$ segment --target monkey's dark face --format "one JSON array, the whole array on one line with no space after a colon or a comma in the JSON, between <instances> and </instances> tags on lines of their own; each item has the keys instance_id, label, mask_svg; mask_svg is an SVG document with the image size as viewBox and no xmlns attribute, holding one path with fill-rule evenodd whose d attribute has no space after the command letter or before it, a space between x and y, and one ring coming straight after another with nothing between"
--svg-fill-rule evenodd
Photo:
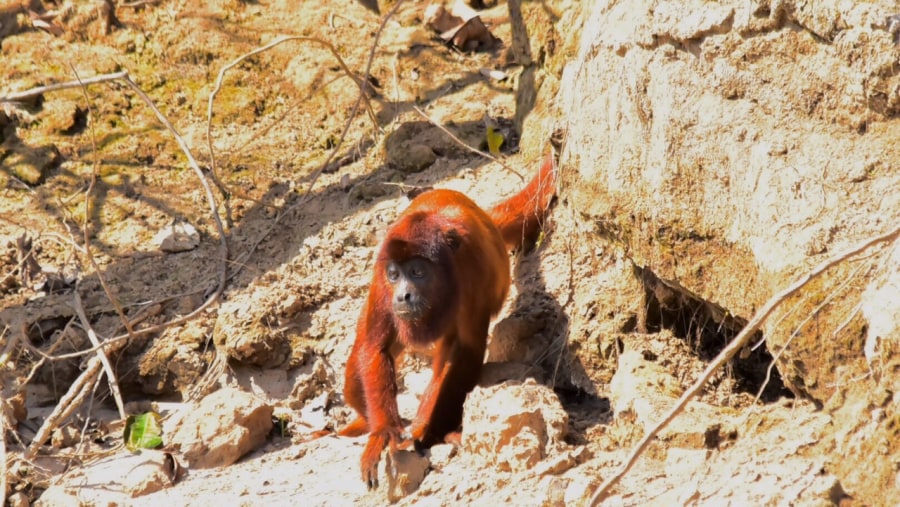
<instances>
[{"instance_id":1,"label":"monkey's dark face","mask_svg":"<svg viewBox=\"0 0 900 507\"><path fill-rule=\"evenodd\" d=\"M386 269L387 279L392 288L392 308L395 316L405 321L418 321L423 320L427 317L437 301L441 290L440 277L438 272L430 261L421 257L414 257L403 262L388 262Z\"/></svg>"}]
</instances>

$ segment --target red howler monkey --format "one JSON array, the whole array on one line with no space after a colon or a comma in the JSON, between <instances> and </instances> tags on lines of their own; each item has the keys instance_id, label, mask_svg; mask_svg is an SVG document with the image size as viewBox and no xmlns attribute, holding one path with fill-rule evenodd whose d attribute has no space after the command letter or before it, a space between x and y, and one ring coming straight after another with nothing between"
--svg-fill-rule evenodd
<instances>
[{"instance_id":1,"label":"red howler monkey","mask_svg":"<svg viewBox=\"0 0 900 507\"><path fill-rule=\"evenodd\" d=\"M344 436L358 436L369 432L369 438L361 459L362 477L370 489L377 487L377 465L382 451L389 443L394 450L402 440L403 425L398 411L395 359L404 347L421 349L433 344L432 379L423 396L411 428L411 436L420 446L427 447L442 441L461 426L463 401L478 381L484 359L489 323L502 307L510 285L510 267L507 249L521 247L535 241L555 190L555 170L552 156L548 156L538 173L525 189L486 212L462 193L451 190L430 190L418 196L389 229L379 251L367 300L358 323L355 343L347 363L344 393L345 401L358 412L359 417L338 432Z\"/></svg>"}]
</instances>

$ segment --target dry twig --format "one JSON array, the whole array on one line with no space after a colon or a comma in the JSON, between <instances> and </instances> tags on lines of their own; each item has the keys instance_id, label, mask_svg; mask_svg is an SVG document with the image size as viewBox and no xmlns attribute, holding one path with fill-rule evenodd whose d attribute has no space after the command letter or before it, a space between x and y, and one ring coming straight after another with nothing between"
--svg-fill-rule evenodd
<instances>
[{"instance_id":1,"label":"dry twig","mask_svg":"<svg viewBox=\"0 0 900 507\"><path fill-rule=\"evenodd\" d=\"M501 165L503 168L519 177L520 181L526 181L523 175L509 166L500 159L487 152L484 152L468 145L461 140L444 127L429 117L426 113L416 106L412 108L423 118L446 134L455 142L462 147L469 151L491 160Z\"/></svg>"},{"instance_id":2,"label":"dry twig","mask_svg":"<svg viewBox=\"0 0 900 507\"><path fill-rule=\"evenodd\" d=\"M7 485L6 446L5 442L6 438L5 417L0 407L0 505L6 505L7 493Z\"/></svg>"},{"instance_id":3,"label":"dry twig","mask_svg":"<svg viewBox=\"0 0 900 507\"><path fill-rule=\"evenodd\" d=\"M84 196L84 204L82 230L83 250L95 273L108 299L115 309L120 319L129 333L134 333L119 301L110 289L102 272L91 251L90 235L88 226L91 213L91 196L96 183L98 171L98 158L95 131L93 121L90 120L92 113L91 101L87 93L87 89L74 66L69 65L78 82L82 83L81 90L86 103L92 151L92 159L90 180ZM112 375L111 367L108 374ZM84 324L87 319L82 319ZM78 244L74 240L72 243Z\"/></svg>"},{"instance_id":4,"label":"dry twig","mask_svg":"<svg viewBox=\"0 0 900 507\"><path fill-rule=\"evenodd\" d=\"M324 46L332 53L347 76L355 82L360 89L360 97L366 101L366 108L371 120L377 125L377 120L368 99L366 89L368 81L368 70L362 79L358 78L349 68L335 47L328 42L315 37L297 36L286 36L272 42L240 56L220 69L213 90L208 98L207 117L207 128L206 132L208 153L210 160L210 171L215 182L226 195L231 192L218 177L216 160L212 144L212 126L213 106L215 98L222 86L225 73L246 59L266 51L286 42L293 41L313 42ZM357 102L352 115L348 120L348 125L355 116L359 103ZM335 152L340 145L334 148Z\"/></svg>"},{"instance_id":5,"label":"dry twig","mask_svg":"<svg viewBox=\"0 0 900 507\"><path fill-rule=\"evenodd\" d=\"M158 120L172 133L205 191L210 210L220 237L219 279L217 289L196 309L187 315L162 324L136 331L132 329L133 322L126 319L121 309L116 307L128 332L110 339L103 343L96 342L90 350L81 353L100 352L104 347L113 350L119 347L121 342L139 335L163 330L170 326L190 320L218 299L224 289L227 279L228 247L223 225L217 211L217 205L211 189L202 171L193 156L186 142L154 103L130 77L126 71L35 88L0 97L0 102L15 102L48 92L116 80L123 80L136 93L155 114ZM94 382L103 366L102 355L98 354L90 360L86 369L71 387L42 426L26 451L26 459L33 458L50 433L78 407L90 391L84 387Z\"/></svg>"},{"instance_id":6,"label":"dry twig","mask_svg":"<svg viewBox=\"0 0 900 507\"><path fill-rule=\"evenodd\" d=\"M27 461L34 458L43 443L49 438L51 433L77 409L86 398L91 391L90 387L97 378L102 368L100 356L96 355L90 359L86 368L76 380L64 396L59 401L53 411L47 418L26 450L24 456Z\"/></svg>"},{"instance_id":7,"label":"dry twig","mask_svg":"<svg viewBox=\"0 0 900 507\"><path fill-rule=\"evenodd\" d=\"M115 73L99 75L88 78L72 81L37 87L3 96L0 96L0 103L7 103L18 102L38 96L48 92L57 91L121 79L127 77L127 71L123 71Z\"/></svg>"},{"instance_id":8,"label":"dry twig","mask_svg":"<svg viewBox=\"0 0 900 507\"><path fill-rule=\"evenodd\" d=\"M866 240L842 252L831 257L814 268L768 300L764 306L760 308L739 334L713 359L701 375L685 392L665 416L660 421L647 431L643 438L635 445L623 466L603 483L592 496L589 505L596 506L605 498L609 490L626 474L649 445L652 439L676 417L693 397L701 390L716 371L730 360L735 354L741 350L765 320L778 306L828 269L878 244L894 241L900 236L900 226L891 231Z\"/></svg>"},{"instance_id":9,"label":"dry twig","mask_svg":"<svg viewBox=\"0 0 900 507\"><path fill-rule=\"evenodd\" d=\"M283 218L308 201L311 197L313 189L318 179L325 170L329 166L347 137L349 130L362 102L365 98L365 90L361 88L360 94L352 109L341 134L325 161L312 175L309 183L303 195L298 201L287 208L275 218L271 225L240 258L235 260L239 266L243 266L247 260L261 243L274 231ZM391 10L384 16L376 33L369 53L366 67L362 77L363 82L368 83L377 45L386 24L397 11L402 4L404 0L397 0Z\"/></svg>"},{"instance_id":10,"label":"dry twig","mask_svg":"<svg viewBox=\"0 0 900 507\"><path fill-rule=\"evenodd\" d=\"M74 298L74 308L78 316L82 326L91 342L97 349L97 355L106 374L110 390L116 404L120 417L124 420L127 416L125 412L123 401L114 370L108 358L96 333L93 329L85 313L79 293L77 283L73 292Z\"/></svg>"}]
</instances>

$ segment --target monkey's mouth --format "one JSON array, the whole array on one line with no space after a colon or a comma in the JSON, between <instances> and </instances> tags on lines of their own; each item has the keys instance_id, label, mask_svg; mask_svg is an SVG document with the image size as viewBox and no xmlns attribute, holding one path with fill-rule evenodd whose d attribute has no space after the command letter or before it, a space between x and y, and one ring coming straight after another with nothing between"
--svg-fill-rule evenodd
<instances>
[{"instance_id":1,"label":"monkey's mouth","mask_svg":"<svg viewBox=\"0 0 900 507\"><path fill-rule=\"evenodd\" d=\"M394 305L394 313L396 317L402 320L410 322L421 320L423 313L423 309L419 308L411 307L408 305Z\"/></svg>"}]
</instances>

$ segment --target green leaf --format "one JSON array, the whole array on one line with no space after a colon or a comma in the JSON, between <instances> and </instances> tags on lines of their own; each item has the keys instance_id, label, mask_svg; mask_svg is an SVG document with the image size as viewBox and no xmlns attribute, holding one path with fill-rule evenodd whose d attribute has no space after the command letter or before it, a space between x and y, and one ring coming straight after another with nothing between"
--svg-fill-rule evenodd
<instances>
[{"instance_id":1,"label":"green leaf","mask_svg":"<svg viewBox=\"0 0 900 507\"><path fill-rule=\"evenodd\" d=\"M140 449L153 449L161 446L163 442L162 437L162 430L160 422L160 415L154 412L146 412L148 413L130 416L127 418L123 437L127 448L132 451L136 451Z\"/></svg>"},{"instance_id":2,"label":"green leaf","mask_svg":"<svg viewBox=\"0 0 900 507\"><path fill-rule=\"evenodd\" d=\"M545 238L545 235L543 230L541 230L538 237L535 242L535 248L540 248Z\"/></svg>"},{"instance_id":3,"label":"green leaf","mask_svg":"<svg viewBox=\"0 0 900 507\"><path fill-rule=\"evenodd\" d=\"M487 128L486 138L489 151L492 155L497 156L500 154L500 148L505 140L502 133L489 124Z\"/></svg>"}]
</instances>

